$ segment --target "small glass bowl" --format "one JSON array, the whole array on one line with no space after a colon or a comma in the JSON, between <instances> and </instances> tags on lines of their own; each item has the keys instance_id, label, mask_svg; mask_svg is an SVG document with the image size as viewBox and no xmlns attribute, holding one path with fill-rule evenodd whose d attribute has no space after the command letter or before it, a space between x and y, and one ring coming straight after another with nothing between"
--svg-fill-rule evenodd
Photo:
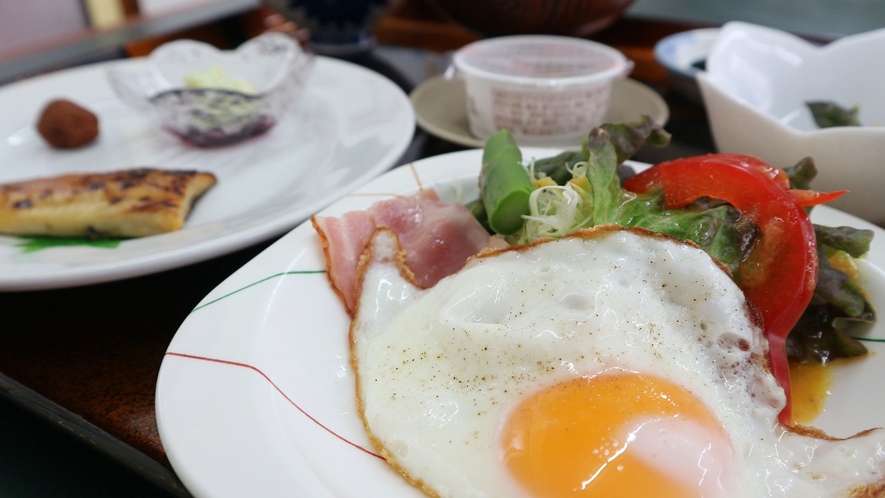
<instances>
[{"instance_id":1,"label":"small glass bowl","mask_svg":"<svg viewBox=\"0 0 885 498\"><path fill-rule=\"evenodd\" d=\"M313 55L303 51L297 41L283 33L266 33L246 42L234 51L221 51L207 44L190 40L178 40L160 46L151 53L145 64L116 66L108 70L109 81L116 94L129 106L159 122L163 128L193 145L200 147L209 147L233 144L269 130L288 112L295 108L304 90L313 62ZM228 85L211 81L188 86L186 80L211 71L220 71L226 81L245 82L250 89L243 89L241 85Z\"/></svg>"}]
</instances>

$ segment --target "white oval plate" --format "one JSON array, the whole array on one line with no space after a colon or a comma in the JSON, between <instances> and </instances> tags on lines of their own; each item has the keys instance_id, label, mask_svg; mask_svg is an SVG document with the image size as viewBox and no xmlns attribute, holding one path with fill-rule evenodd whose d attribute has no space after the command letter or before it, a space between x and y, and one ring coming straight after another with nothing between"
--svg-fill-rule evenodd
<instances>
[{"instance_id":1,"label":"white oval plate","mask_svg":"<svg viewBox=\"0 0 885 498\"><path fill-rule=\"evenodd\" d=\"M328 283L319 239L309 222L293 230L224 281L191 312L169 346L158 376L156 412L161 440L171 464L190 492L199 497L284 496L337 497L421 497L423 493L411 486L374 453L356 409L354 379L349 360L348 337L349 318ZM436 188L444 200L471 199L477 196L476 180L483 150L469 150L430 158L392 170L327 208L320 214L327 216L365 208L377 200L397 194L413 194L420 188ZM882 399L868 394L885 389L885 344L869 341L872 356L837 370L833 393L817 425L837 436L847 436L866 428L885 425ZM885 230L826 207L817 207L814 218L820 223L873 229L877 238L863 268L870 284L874 305L885 310ZM547 157L558 151L525 148L525 157ZM885 342L885 325L879 323L867 337Z\"/></svg>"},{"instance_id":2,"label":"white oval plate","mask_svg":"<svg viewBox=\"0 0 885 498\"><path fill-rule=\"evenodd\" d=\"M100 172L143 166L171 169L193 169L209 171L218 176L218 184L199 200L181 231L124 241L114 250L84 246L58 247L25 253L20 238L0 235L0 290L23 290L67 287L126 278L178 267L233 251L286 232L320 209L393 166L411 141L415 128L414 112L405 92L383 76L353 64L318 56L299 108L263 135L232 146L204 150L188 146L124 105L114 94L104 75L109 66L145 64L139 59L102 63L47 75L0 87L0 183L78 172ZM53 98L68 98L92 110L99 116L100 134L96 142L77 150L53 150L42 141L33 125L44 105Z\"/></svg>"}]
</instances>

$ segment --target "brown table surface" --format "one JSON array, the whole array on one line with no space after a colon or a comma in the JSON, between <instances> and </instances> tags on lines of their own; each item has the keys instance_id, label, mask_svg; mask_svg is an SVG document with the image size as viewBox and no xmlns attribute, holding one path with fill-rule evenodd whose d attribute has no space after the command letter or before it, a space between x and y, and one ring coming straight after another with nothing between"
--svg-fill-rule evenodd
<instances>
[{"instance_id":1,"label":"brown table surface","mask_svg":"<svg viewBox=\"0 0 885 498\"><path fill-rule=\"evenodd\" d=\"M0 345L0 392L111 456L173 494L187 496L187 492L174 475L158 435L154 404L156 379L165 350L185 317L208 292L274 241L270 240L228 255L178 269L127 280L75 288L25 292L0 293L3 322ZM674 142L668 149L643 151L636 159L648 162L714 151L703 109L666 92L666 73L653 61L652 46L665 35L693 27L625 18L593 38L617 47L637 63L632 76L651 85L664 95L672 111L667 128L673 135ZM434 19L393 15L383 19L377 31L380 42L437 50L453 49L477 36ZM401 162L462 149L455 145L417 131L411 150Z\"/></svg>"}]
</instances>

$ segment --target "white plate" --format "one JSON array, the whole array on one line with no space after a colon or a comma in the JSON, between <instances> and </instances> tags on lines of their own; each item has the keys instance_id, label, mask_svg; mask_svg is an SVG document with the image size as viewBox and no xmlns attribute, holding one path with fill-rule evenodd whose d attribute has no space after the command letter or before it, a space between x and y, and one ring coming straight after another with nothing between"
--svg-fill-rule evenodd
<instances>
[{"instance_id":1,"label":"white plate","mask_svg":"<svg viewBox=\"0 0 885 498\"><path fill-rule=\"evenodd\" d=\"M187 488L197 497L282 496L339 497L423 497L374 454L356 410L354 378L349 361L348 336L349 318L328 283L319 239L308 222L301 225L244 266L211 292L184 322L169 346L158 376L156 411L161 440L170 462ZM366 207L385 196L415 193L419 187L438 187L441 197L451 200L460 194L465 201L477 197L476 179L483 151L471 150L429 158L391 171L324 210L321 215L337 215ZM832 397L817 424L836 435L848 436L862 429L885 424L881 399L868 393L885 389L885 344L868 342L872 357L838 370ZM814 215L818 222L874 229L877 239L863 269L870 280L875 306L885 310L885 230L826 207L817 207ZM525 148L526 157L547 157L556 151ZM885 340L885 325L879 323L868 337Z\"/></svg>"},{"instance_id":2,"label":"white plate","mask_svg":"<svg viewBox=\"0 0 885 498\"><path fill-rule=\"evenodd\" d=\"M467 98L463 80L457 78L449 79L443 76L437 76L427 80L412 91L410 97L414 106L418 125L430 134L451 142L468 147L484 147L484 141L473 136L469 129L466 105ZM610 106L605 118L606 123L639 121L643 115L648 115L663 127L669 119L669 109L663 98L650 88L635 80L625 78L613 80Z\"/></svg>"},{"instance_id":3,"label":"white plate","mask_svg":"<svg viewBox=\"0 0 885 498\"><path fill-rule=\"evenodd\" d=\"M694 65L705 61L719 33L719 28L704 28L680 32L666 37L657 42L654 48L655 59L667 70L670 88L697 105L704 105L696 79L697 73L703 70Z\"/></svg>"},{"instance_id":4,"label":"white plate","mask_svg":"<svg viewBox=\"0 0 885 498\"><path fill-rule=\"evenodd\" d=\"M265 134L235 145L214 149L199 149L186 145L122 104L115 96L104 75L110 66L145 64L141 59L103 63L46 75L0 88L0 183L75 172L97 172L144 166L172 169L211 170L219 179L218 184L199 200L181 231L124 241L115 250L82 246L58 247L25 254L17 237L0 236L0 290L44 289L101 282L161 271L218 256L285 232L319 210L394 165L409 144L415 129L414 111L406 95L385 77L351 63L318 57L299 108ZM98 141L81 149L60 151L47 146L32 127L46 101L60 97L70 99L96 112L101 125Z\"/></svg>"}]
</instances>

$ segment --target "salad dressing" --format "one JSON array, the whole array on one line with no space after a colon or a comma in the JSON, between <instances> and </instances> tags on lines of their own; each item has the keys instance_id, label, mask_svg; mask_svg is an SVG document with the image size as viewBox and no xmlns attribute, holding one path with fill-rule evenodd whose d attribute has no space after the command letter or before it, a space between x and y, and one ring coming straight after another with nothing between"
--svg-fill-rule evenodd
<instances>
[{"instance_id":1,"label":"salad dressing","mask_svg":"<svg viewBox=\"0 0 885 498\"><path fill-rule=\"evenodd\" d=\"M813 421L824 412L826 401L831 394L832 380L832 371L835 366L832 362L825 364L814 361L799 362L790 360L790 371L793 400L793 410L792 415L794 423L802 425L813 425Z\"/></svg>"}]
</instances>

